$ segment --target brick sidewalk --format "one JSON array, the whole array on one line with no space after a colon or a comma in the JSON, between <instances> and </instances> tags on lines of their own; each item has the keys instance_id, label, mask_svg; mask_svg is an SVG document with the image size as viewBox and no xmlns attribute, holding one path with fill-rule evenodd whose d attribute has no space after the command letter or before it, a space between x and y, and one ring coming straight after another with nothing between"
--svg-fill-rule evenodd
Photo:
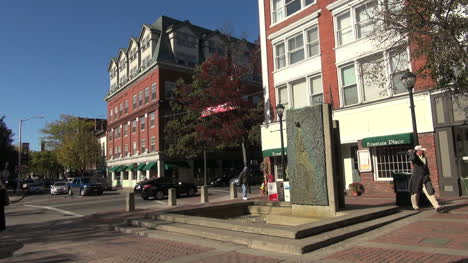
<instances>
[{"instance_id":1,"label":"brick sidewalk","mask_svg":"<svg viewBox=\"0 0 468 263\"><path fill-rule=\"evenodd\" d=\"M88 217L11 227L0 236L0 263L45 262L91 262L95 263L114 262L226 262L353 262L468 262L468 199L460 198L457 204L449 205L449 214L438 214L432 209L426 209L417 215L318 251L300 256L293 256L251 249L241 245L208 240L188 238L181 240L174 240L169 237L150 238L118 233L105 229L108 224L121 223L125 218L138 217L149 210L138 210L133 213L125 213L121 211ZM395 202L391 197L379 196L363 196L361 197L347 197L347 204L368 206Z\"/></svg>"}]
</instances>

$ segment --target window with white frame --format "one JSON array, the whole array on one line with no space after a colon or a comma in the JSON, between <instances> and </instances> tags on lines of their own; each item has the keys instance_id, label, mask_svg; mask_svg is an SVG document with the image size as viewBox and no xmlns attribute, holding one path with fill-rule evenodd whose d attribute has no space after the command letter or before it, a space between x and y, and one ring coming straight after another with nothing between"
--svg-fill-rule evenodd
<instances>
[{"instance_id":1,"label":"window with white frame","mask_svg":"<svg viewBox=\"0 0 468 263\"><path fill-rule=\"evenodd\" d=\"M337 43L337 46L339 46L352 42L352 41L366 37L373 31L373 27L375 22L373 18L377 13L377 0L371 0L373 1L368 1L361 5L351 8L336 15L335 20L336 25L335 27Z\"/></svg>"},{"instance_id":2,"label":"window with white frame","mask_svg":"<svg viewBox=\"0 0 468 263\"><path fill-rule=\"evenodd\" d=\"M340 14L336 17L336 37L338 46L340 46L350 42L354 40L353 35L352 25L350 12L349 10Z\"/></svg>"},{"instance_id":3,"label":"window with white frame","mask_svg":"<svg viewBox=\"0 0 468 263\"><path fill-rule=\"evenodd\" d=\"M300 33L287 40L288 46L288 59L289 65L296 63L304 59L304 48L303 35L304 34Z\"/></svg>"},{"instance_id":4,"label":"window with white frame","mask_svg":"<svg viewBox=\"0 0 468 263\"><path fill-rule=\"evenodd\" d=\"M374 175L377 180L388 180L392 179L392 172L411 172L411 164L407 154L401 154L401 152L406 152L408 148L408 145L394 145L390 146L371 147L371 152L373 159L375 170Z\"/></svg>"},{"instance_id":5,"label":"window with white frame","mask_svg":"<svg viewBox=\"0 0 468 263\"><path fill-rule=\"evenodd\" d=\"M137 94L133 95L132 100L133 109L134 111L137 107L137 95L135 95Z\"/></svg>"},{"instance_id":6,"label":"window with white frame","mask_svg":"<svg viewBox=\"0 0 468 263\"><path fill-rule=\"evenodd\" d=\"M140 126L140 131L143 131L145 128L145 118L146 117L142 116L139 118Z\"/></svg>"},{"instance_id":7,"label":"window with white frame","mask_svg":"<svg viewBox=\"0 0 468 263\"><path fill-rule=\"evenodd\" d=\"M287 110L289 103L289 99L287 85L283 85L278 87L278 100L279 104L282 104Z\"/></svg>"},{"instance_id":8,"label":"window with white frame","mask_svg":"<svg viewBox=\"0 0 468 263\"><path fill-rule=\"evenodd\" d=\"M153 128L155 127L155 113L154 111L150 113L150 127Z\"/></svg>"},{"instance_id":9,"label":"window with white frame","mask_svg":"<svg viewBox=\"0 0 468 263\"><path fill-rule=\"evenodd\" d=\"M315 3L317 1L315 0L272 0L271 5L272 3L272 24L277 23L286 18L294 14L310 5Z\"/></svg>"},{"instance_id":10,"label":"window with white frame","mask_svg":"<svg viewBox=\"0 0 468 263\"><path fill-rule=\"evenodd\" d=\"M340 75L341 79L340 83L341 88L343 105L346 106L356 104L359 102L356 78L355 69L354 63L340 68Z\"/></svg>"},{"instance_id":11,"label":"window with white frame","mask_svg":"<svg viewBox=\"0 0 468 263\"><path fill-rule=\"evenodd\" d=\"M407 92L407 90L401 81L401 77L406 69L408 69L408 64L409 62L407 50L406 49L402 51L396 50L389 52L391 76L390 75L391 83L391 87L394 95L399 94Z\"/></svg>"},{"instance_id":12,"label":"window with white frame","mask_svg":"<svg viewBox=\"0 0 468 263\"><path fill-rule=\"evenodd\" d=\"M306 83L306 79L304 78L292 82L289 84L292 92L292 100L293 98L292 104L295 109L304 107L309 105L309 101L307 91Z\"/></svg>"},{"instance_id":13,"label":"window with white frame","mask_svg":"<svg viewBox=\"0 0 468 263\"><path fill-rule=\"evenodd\" d=\"M323 91L322 80L321 75L314 75L316 76L309 77L310 94L310 104L312 105L323 104Z\"/></svg>"},{"instance_id":14,"label":"window with white frame","mask_svg":"<svg viewBox=\"0 0 468 263\"><path fill-rule=\"evenodd\" d=\"M120 103L119 108L119 119L123 114L123 103Z\"/></svg>"},{"instance_id":15,"label":"window with white frame","mask_svg":"<svg viewBox=\"0 0 468 263\"><path fill-rule=\"evenodd\" d=\"M141 139L140 144L140 153L144 153L146 150L146 141L145 139Z\"/></svg>"},{"instance_id":16,"label":"window with white frame","mask_svg":"<svg viewBox=\"0 0 468 263\"><path fill-rule=\"evenodd\" d=\"M151 87L151 99L154 100L156 99L156 83L153 83Z\"/></svg>"},{"instance_id":17,"label":"window with white frame","mask_svg":"<svg viewBox=\"0 0 468 263\"><path fill-rule=\"evenodd\" d=\"M124 114L128 114L128 100L125 100L124 105Z\"/></svg>"},{"instance_id":18,"label":"window with white frame","mask_svg":"<svg viewBox=\"0 0 468 263\"><path fill-rule=\"evenodd\" d=\"M135 119L136 120L132 120L132 133L135 133L136 131L137 124L137 120Z\"/></svg>"},{"instance_id":19,"label":"window with white frame","mask_svg":"<svg viewBox=\"0 0 468 263\"><path fill-rule=\"evenodd\" d=\"M307 57L310 57L315 56L319 54L319 43L318 32L318 28L319 27L315 26L306 31L307 51Z\"/></svg>"},{"instance_id":20,"label":"window with white frame","mask_svg":"<svg viewBox=\"0 0 468 263\"><path fill-rule=\"evenodd\" d=\"M139 91L138 96L138 105L140 108L143 104L143 91Z\"/></svg>"},{"instance_id":21,"label":"window with white frame","mask_svg":"<svg viewBox=\"0 0 468 263\"><path fill-rule=\"evenodd\" d=\"M126 123L124 124L123 125L124 133L124 137L128 136L128 124Z\"/></svg>"},{"instance_id":22,"label":"window with white frame","mask_svg":"<svg viewBox=\"0 0 468 263\"><path fill-rule=\"evenodd\" d=\"M365 102L371 101L383 98L388 96L387 81L387 72L385 66L383 55L382 52L374 55L367 57L358 61L360 68L360 73L362 88L362 101Z\"/></svg>"},{"instance_id":23,"label":"window with white frame","mask_svg":"<svg viewBox=\"0 0 468 263\"><path fill-rule=\"evenodd\" d=\"M145 103L146 105L149 101L149 87L145 88L144 93L145 97L144 101L145 99Z\"/></svg>"},{"instance_id":24,"label":"window with white frame","mask_svg":"<svg viewBox=\"0 0 468 263\"><path fill-rule=\"evenodd\" d=\"M166 81L165 84L165 98L173 98L175 97L176 83L174 82Z\"/></svg>"},{"instance_id":25,"label":"window with white frame","mask_svg":"<svg viewBox=\"0 0 468 263\"><path fill-rule=\"evenodd\" d=\"M151 139L150 148L150 152L154 152L155 150L155 136L152 136Z\"/></svg>"},{"instance_id":26,"label":"window with white frame","mask_svg":"<svg viewBox=\"0 0 468 263\"><path fill-rule=\"evenodd\" d=\"M114 111L114 119L117 119L118 117L118 106L115 106Z\"/></svg>"},{"instance_id":27,"label":"window with white frame","mask_svg":"<svg viewBox=\"0 0 468 263\"><path fill-rule=\"evenodd\" d=\"M132 154L136 154L137 152L137 143L135 140L132 144Z\"/></svg>"},{"instance_id":28,"label":"window with white frame","mask_svg":"<svg viewBox=\"0 0 468 263\"><path fill-rule=\"evenodd\" d=\"M284 42L283 42L276 44L274 48L275 52L275 61L276 69L280 69L286 66L285 46Z\"/></svg>"}]
</instances>

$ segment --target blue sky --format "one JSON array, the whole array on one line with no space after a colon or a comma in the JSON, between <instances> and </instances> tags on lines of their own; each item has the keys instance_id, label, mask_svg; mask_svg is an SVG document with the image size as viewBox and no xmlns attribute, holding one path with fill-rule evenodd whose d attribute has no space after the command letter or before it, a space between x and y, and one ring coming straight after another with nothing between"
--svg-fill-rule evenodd
<instances>
[{"instance_id":1,"label":"blue sky","mask_svg":"<svg viewBox=\"0 0 468 263\"><path fill-rule=\"evenodd\" d=\"M109 87L109 81L107 68L110 58L117 56L118 48L127 47L130 36L138 36L142 25L152 23L162 14L181 20L188 20L197 25L210 29L219 29L227 26L232 28L235 36L247 36L247 40L254 41L259 37L257 0L218 1L220 0L174 0L170 1L152 0L15 0L1 2L0 10L0 115L6 115L6 124L15 134L14 139L17 144L19 120L41 115L45 119L32 119L23 123L22 142L30 142L32 150L39 150L41 130L48 123L56 121L61 114L95 118L106 118L106 105L103 99Z\"/></svg>"}]
</instances>

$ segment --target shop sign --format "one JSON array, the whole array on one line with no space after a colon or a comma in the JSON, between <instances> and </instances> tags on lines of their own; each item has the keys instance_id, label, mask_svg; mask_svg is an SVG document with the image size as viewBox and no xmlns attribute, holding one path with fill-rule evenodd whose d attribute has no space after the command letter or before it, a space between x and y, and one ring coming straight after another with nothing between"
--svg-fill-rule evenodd
<instances>
[{"instance_id":1,"label":"shop sign","mask_svg":"<svg viewBox=\"0 0 468 263\"><path fill-rule=\"evenodd\" d=\"M357 150L358 165L359 171L362 172L367 172L372 171L370 154L369 150L359 150L358 152Z\"/></svg>"},{"instance_id":2,"label":"shop sign","mask_svg":"<svg viewBox=\"0 0 468 263\"><path fill-rule=\"evenodd\" d=\"M275 148L277 149L273 149L263 150L262 153L263 157L268 157L281 156L281 148ZM286 148L285 146L284 151L285 157L287 154L287 146Z\"/></svg>"},{"instance_id":3,"label":"shop sign","mask_svg":"<svg viewBox=\"0 0 468 263\"><path fill-rule=\"evenodd\" d=\"M384 146L397 145L412 144L413 137L412 139L412 133L402 133L404 134L399 134L383 136L364 138L362 141L362 146L365 148Z\"/></svg>"}]
</instances>

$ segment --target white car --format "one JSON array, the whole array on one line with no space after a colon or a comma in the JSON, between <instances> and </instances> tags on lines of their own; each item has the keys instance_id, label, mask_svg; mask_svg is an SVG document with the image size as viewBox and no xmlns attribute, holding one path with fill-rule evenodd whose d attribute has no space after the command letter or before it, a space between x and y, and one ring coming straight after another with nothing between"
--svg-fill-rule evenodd
<instances>
[{"instance_id":1,"label":"white car","mask_svg":"<svg viewBox=\"0 0 468 263\"><path fill-rule=\"evenodd\" d=\"M68 189L67 186L68 185L64 182L57 182L53 184L50 189L50 193L51 195L60 194L66 194Z\"/></svg>"}]
</instances>

